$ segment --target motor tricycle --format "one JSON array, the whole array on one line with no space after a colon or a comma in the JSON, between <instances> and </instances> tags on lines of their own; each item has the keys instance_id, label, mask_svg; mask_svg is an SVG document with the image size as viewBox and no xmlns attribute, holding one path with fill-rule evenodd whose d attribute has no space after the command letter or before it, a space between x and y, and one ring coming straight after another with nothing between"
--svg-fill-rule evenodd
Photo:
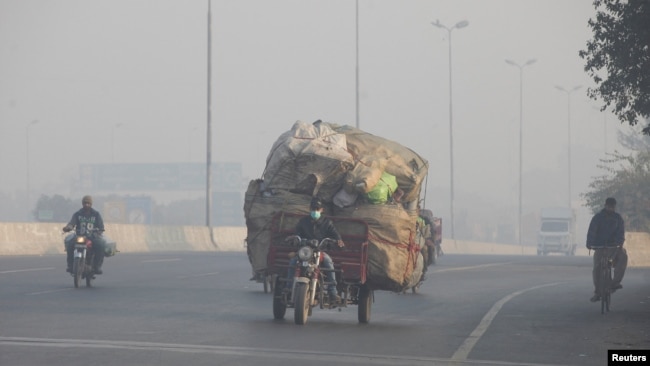
<instances>
[{"instance_id":1,"label":"motor tricycle","mask_svg":"<svg viewBox=\"0 0 650 366\"><path fill-rule=\"evenodd\" d=\"M315 308L340 310L354 304L358 306L358 322L367 324L370 320L371 306L373 299L373 290L366 284L366 277L368 254L368 226L363 220L337 217L331 218L345 242L345 248L326 251L333 260L336 279L336 291L340 298L335 301L328 296L327 287L332 284L326 280L328 270L320 267L323 252L332 240L324 239L322 241L300 240L298 246L288 244L286 238L292 236L296 223L303 216L282 212L275 215L272 221L271 240L267 261L267 268L275 277L273 296L273 314L275 319L284 319L287 308L294 308L294 320L296 324L305 324ZM295 266L292 268L292 260L295 256ZM289 278L290 270L293 269L293 276Z\"/></svg>"}]
</instances>

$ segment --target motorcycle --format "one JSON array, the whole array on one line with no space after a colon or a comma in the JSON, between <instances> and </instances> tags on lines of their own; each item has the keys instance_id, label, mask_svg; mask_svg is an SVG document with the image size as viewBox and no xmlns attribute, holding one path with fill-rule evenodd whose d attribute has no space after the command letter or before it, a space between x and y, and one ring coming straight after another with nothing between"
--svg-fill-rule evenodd
<instances>
[{"instance_id":1,"label":"motorcycle","mask_svg":"<svg viewBox=\"0 0 650 366\"><path fill-rule=\"evenodd\" d=\"M277 317L281 312L283 317L287 306L295 308L294 319L296 324L305 324L308 318L312 313L312 308L316 306L320 306L320 308L333 308L339 305L336 299L330 299L327 293L326 288L331 284L325 280L326 272L332 270L319 268L323 257L324 250L330 246L336 244L336 240L326 238L321 241L314 239L309 240L301 238L298 236L292 236L287 239L298 243L299 248L295 254L297 258L295 265L295 270L291 287L282 286L280 293L281 297L275 297L274 302L274 313Z\"/></svg>"},{"instance_id":2,"label":"motorcycle","mask_svg":"<svg viewBox=\"0 0 650 366\"><path fill-rule=\"evenodd\" d=\"M371 306L374 301L374 290L367 281L368 241L367 223L361 220L348 218L332 218L343 229L341 233L346 246L344 250L327 251L333 262L336 279L337 301L332 301L327 294L329 285L327 274L333 270L320 268L324 252L328 246L338 249L337 240L325 239L320 242L316 240L306 240L292 234L297 221L302 215L280 212L275 215L272 222L270 243L267 259L267 273L274 276L273 304L273 317L277 320L284 319L287 308L295 308L294 317L295 324L304 325L314 308L343 310L349 306L358 305L358 323L369 323L371 314ZM293 245L288 245L287 240L294 241Z\"/></svg>"},{"instance_id":3,"label":"motorcycle","mask_svg":"<svg viewBox=\"0 0 650 366\"><path fill-rule=\"evenodd\" d=\"M82 280L85 279L87 287L92 287L92 282L95 278L94 268L93 266L95 254L93 247L92 237L99 231L93 231L87 235L78 235L74 233L69 235L66 239L74 235L74 242L73 263L71 275L73 276L75 288L78 288Z\"/></svg>"}]
</instances>

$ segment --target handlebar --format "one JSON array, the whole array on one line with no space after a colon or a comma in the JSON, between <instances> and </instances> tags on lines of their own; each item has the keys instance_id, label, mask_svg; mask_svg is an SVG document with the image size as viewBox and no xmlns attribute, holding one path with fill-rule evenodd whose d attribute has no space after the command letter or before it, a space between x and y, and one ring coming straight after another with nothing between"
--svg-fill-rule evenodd
<instances>
[{"instance_id":1,"label":"handlebar","mask_svg":"<svg viewBox=\"0 0 650 366\"><path fill-rule=\"evenodd\" d=\"M97 228L92 228L94 229L87 230L86 234L83 235L87 235L91 236L96 234L100 234L105 231L105 230ZM73 233L71 234L77 235L76 230L73 228L67 231L65 229L67 226L62 229L62 234Z\"/></svg>"},{"instance_id":2,"label":"handlebar","mask_svg":"<svg viewBox=\"0 0 650 366\"><path fill-rule=\"evenodd\" d=\"M587 247L589 251L589 256L591 251L592 250L597 251L595 250L610 249L619 249L623 247L623 244L620 245L610 246L595 246Z\"/></svg>"},{"instance_id":3,"label":"handlebar","mask_svg":"<svg viewBox=\"0 0 650 366\"><path fill-rule=\"evenodd\" d=\"M285 241L287 243L294 246L309 246L316 250L321 248L328 247L332 244L338 243L338 241L334 239L328 238L323 238L320 242L316 239L310 239L302 238L298 235L293 235L286 238Z\"/></svg>"}]
</instances>

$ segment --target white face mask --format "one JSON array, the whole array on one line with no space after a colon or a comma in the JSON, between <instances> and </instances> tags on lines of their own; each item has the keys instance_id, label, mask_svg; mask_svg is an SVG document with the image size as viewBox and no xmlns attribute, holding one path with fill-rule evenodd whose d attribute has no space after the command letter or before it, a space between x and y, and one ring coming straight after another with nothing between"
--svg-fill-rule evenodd
<instances>
[{"instance_id":1,"label":"white face mask","mask_svg":"<svg viewBox=\"0 0 650 366\"><path fill-rule=\"evenodd\" d=\"M314 220L318 220L320 218L321 214L321 212L319 211L312 211L311 210L310 215Z\"/></svg>"}]
</instances>

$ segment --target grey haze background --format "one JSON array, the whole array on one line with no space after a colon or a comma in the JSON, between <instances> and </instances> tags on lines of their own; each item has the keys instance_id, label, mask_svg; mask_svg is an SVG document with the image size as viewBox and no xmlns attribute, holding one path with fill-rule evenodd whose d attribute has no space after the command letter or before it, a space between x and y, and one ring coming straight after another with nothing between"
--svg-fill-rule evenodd
<instances>
[{"instance_id":1,"label":"grey haze background","mask_svg":"<svg viewBox=\"0 0 650 366\"><path fill-rule=\"evenodd\" d=\"M432 165L426 191L426 205L449 222L448 32L430 25L437 19L448 26L467 19L470 26L452 32L454 132L457 237L496 238L499 225L515 227L518 207L519 70L503 62L507 58L522 64L533 57L538 61L524 69L524 212L527 222L535 221L540 207L567 204L567 95L554 87L584 86L571 97L573 177L572 200L582 222L580 234L590 215L581 205L579 194L585 191L592 176L602 173L596 166L607 150L619 149L615 131L626 128L585 96L585 87L592 85L577 54L592 36L586 21L595 14L591 0L463 0L435 1L359 0L360 127L368 132L400 142L424 156ZM0 192L14 196L25 196L28 158L32 202L41 194L70 194L71 181L78 178L80 163L205 162L205 141L207 70L207 1L155 0L0 0ZM246 181L261 176L266 155L273 141L297 120L355 124L355 0L212 0L213 52L213 161L241 161ZM170 195L153 194L157 201L176 199Z\"/></svg>"}]
</instances>

